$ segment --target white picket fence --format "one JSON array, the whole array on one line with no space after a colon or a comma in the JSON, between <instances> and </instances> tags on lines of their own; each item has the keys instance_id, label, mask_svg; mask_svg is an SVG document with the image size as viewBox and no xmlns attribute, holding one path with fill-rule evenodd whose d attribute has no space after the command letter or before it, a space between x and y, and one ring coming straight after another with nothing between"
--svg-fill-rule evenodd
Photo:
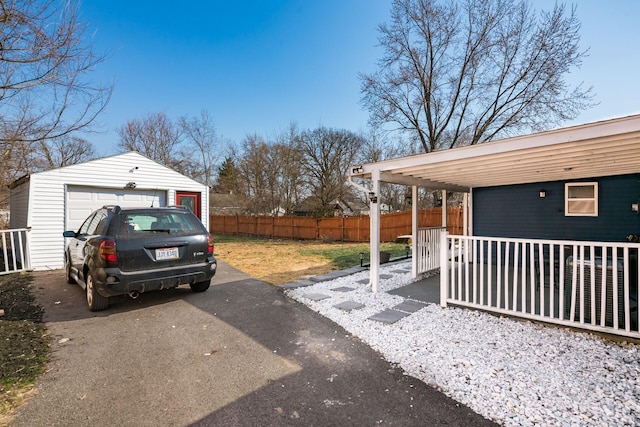
<instances>
[{"instance_id":1,"label":"white picket fence","mask_svg":"<svg viewBox=\"0 0 640 427\"><path fill-rule=\"evenodd\" d=\"M441 234L446 231L446 227L429 227L418 229L418 232L416 246L416 258L418 274L425 273L440 268L440 256Z\"/></svg>"},{"instance_id":2,"label":"white picket fence","mask_svg":"<svg viewBox=\"0 0 640 427\"><path fill-rule=\"evenodd\" d=\"M28 237L29 229L24 228L20 229L0 230L0 275L31 270L28 246Z\"/></svg>"},{"instance_id":3,"label":"white picket fence","mask_svg":"<svg viewBox=\"0 0 640 427\"><path fill-rule=\"evenodd\" d=\"M639 243L589 242L498 238L471 236L452 236L442 232L440 248L440 271L441 305L451 304L557 324L640 339L638 325L638 274L640 270Z\"/></svg>"}]
</instances>

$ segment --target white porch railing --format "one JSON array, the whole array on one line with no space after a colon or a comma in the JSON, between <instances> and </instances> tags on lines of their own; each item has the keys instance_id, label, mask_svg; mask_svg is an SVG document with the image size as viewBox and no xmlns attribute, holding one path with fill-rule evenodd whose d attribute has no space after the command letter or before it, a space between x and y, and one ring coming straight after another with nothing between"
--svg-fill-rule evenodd
<instances>
[{"instance_id":1,"label":"white porch railing","mask_svg":"<svg viewBox=\"0 0 640 427\"><path fill-rule=\"evenodd\" d=\"M422 228L418 229L416 248L417 272L419 274L425 273L440 268L440 256L441 234L446 231L446 227L431 227L427 228Z\"/></svg>"},{"instance_id":2,"label":"white porch railing","mask_svg":"<svg viewBox=\"0 0 640 427\"><path fill-rule=\"evenodd\" d=\"M516 239L469 236L449 236L443 233L440 247L441 267L441 305L452 304L557 324L629 337L640 338L638 326L638 272L640 268L639 243L592 242Z\"/></svg>"},{"instance_id":3,"label":"white porch railing","mask_svg":"<svg viewBox=\"0 0 640 427\"><path fill-rule=\"evenodd\" d=\"M24 228L20 229L0 230L0 275L29 270L31 270L28 246L28 237L29 229Z\"/></svg>"}]
</instances>

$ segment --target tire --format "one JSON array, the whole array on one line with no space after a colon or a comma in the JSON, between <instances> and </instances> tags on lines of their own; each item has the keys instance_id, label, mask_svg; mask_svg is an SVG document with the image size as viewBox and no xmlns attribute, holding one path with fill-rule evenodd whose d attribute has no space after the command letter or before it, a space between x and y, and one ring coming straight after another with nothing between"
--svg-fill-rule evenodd
<instances>
[{"instance_id":1,"label":"tire","mask_svg":"<svg viewBox=\"0 0 640 427\"><path fill-rule=\"evenodd\" d=\"M77 284L77 282L71 275L71 268L72 268L69 255L67 254L65 255L65 259L66 279L68 284Z\"/></svg>"},{"instance_id":2,"label":"tire","mask_svg":"<svg viewBox=\"0 0 640 427\"><path fill-rule=\"evenodd\" d=\"M203 292L207 290L210 286L210 280L206 280L208 281L199 282L192 284L190 284L191 290L194 292Z\"/></svg>"},{"instance_id":3,"label":"tire","mask_svg":"<svg viewBox=\"0 0 640 427\"><path fill-rule=\"evenodd\" d=\"M92 312L104 310L108 307L108 297L105 297L99 294L96 289L94 284L94 280L91 272L88 272L86 278L86 297L89 308Z\"/></svg>"}]
</instances>

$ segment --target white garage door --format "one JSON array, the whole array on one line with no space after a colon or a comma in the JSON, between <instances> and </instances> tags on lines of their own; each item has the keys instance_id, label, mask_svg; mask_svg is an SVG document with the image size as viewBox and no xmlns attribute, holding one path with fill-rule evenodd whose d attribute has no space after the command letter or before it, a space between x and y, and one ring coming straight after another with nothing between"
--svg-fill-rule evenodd
<instances>
[{"instance_id":1,"label":"white garage door","mask_svg":"<svg viewBox=\"0 0 640 427\"><path fill-rule=\"evenodd\" d=\"M110 189L79 187L68 187L66 197L66 218L65 229L77 231L89 214L95 210L105 205L119 205L122 207L152 207L166 206L166 191L126 189Z\"/></svg>"}]
</instances>

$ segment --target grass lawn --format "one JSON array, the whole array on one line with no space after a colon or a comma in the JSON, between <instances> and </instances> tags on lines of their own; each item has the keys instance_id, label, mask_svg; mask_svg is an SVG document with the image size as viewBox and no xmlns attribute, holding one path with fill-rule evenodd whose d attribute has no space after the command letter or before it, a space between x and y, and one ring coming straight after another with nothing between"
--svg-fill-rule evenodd
<instances>
[{"instance_id":1,"label":"grass lawn","mask_svg":"<svg viewBox=\"0 0 640 427\"><path fill-rule=\"evenodd\" d=\"M278 240L250 238L246 237L214 235L216 257L237 269L259 279L274 285L279 285L302 279L311 276L360 265L360 252L364 255L363 263L368 264L370 259L370 248L368 243L353 243L335 242ZM381 246L381 251L391 252L391 258L406 256L406 244L384 243Z\"/></svg>"}]
</instances>

